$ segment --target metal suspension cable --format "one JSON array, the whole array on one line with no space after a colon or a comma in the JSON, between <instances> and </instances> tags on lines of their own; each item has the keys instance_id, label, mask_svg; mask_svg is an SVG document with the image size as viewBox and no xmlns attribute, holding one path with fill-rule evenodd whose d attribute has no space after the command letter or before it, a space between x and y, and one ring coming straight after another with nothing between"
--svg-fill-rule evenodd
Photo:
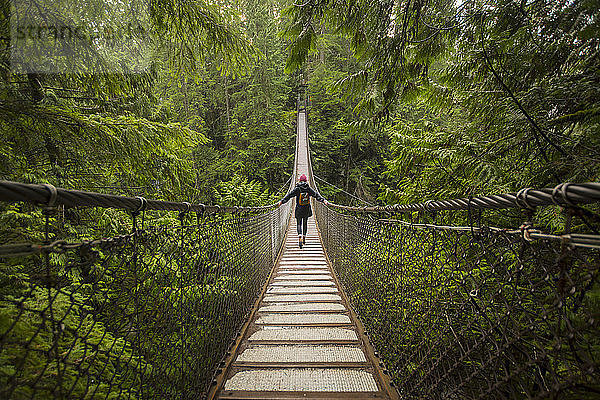
<instances>
[{"instance_id":1,"label":"metal suspension cable","mask_svg":"<svg viewBox=\"0 0 600 400\"><path fill-rule=\"evenodd\" d=\"M427 223L412 223L396 219L379 219L378 221L383 224L395 224L402 225L411 229L431 229L445 231L468 232L475 234L481 233L486 234L492 233L497 234L519 235L530 241L538 239L560 241L575 247L582 247L587 248L600 249L600 235L586 234L566 234L560 235L544 233L532 226L523 226L517 229L503 228L492 226L479 227L471 226L449 225L443 225Z\"/></svg>"},{"instance_id":2,"label":"metal suspension cable","mask_svg":"<svg viewBox=\"0 0 600 400\"><path fill-rule=\"evenodd\" d=\"M315 175L313 177L329 186L333 187L339 190L345 194L357 200L370 206L374 205L373 204L354 195L342 189L335 185L334 185Z\"/></svg>"},{"instance_id":3,"label":"metal suspension cable","mask_svg":"<svg viewBox=\"0 0 600 400\"><path fill-rule=\"evenodd\" d=\"M285 189L287 185L289 189L290 180L291 181L293 177L293 175L290 175L290 176L286 181L280 188L276 193L277 194L281 193L281 191Z\"/></svg>"},{"instance_id":4,"label":"metal suspension cable","mask_svg":"<svg viewBox=\"0 0 600 400\"><path fill-rule=\"evenodd\" d=\"M63 205L67 207L97 207L119 209L132 211L139 210L158 210L188 212L201 212L234 213L264 211L274 208L276 204L258 207L223 207L216 205L192 204L184 202L177 202L153 200L140 197L130 197L104 194L92 192L59 188L47 184L43 185L29 184L7 181L0 181L0 201L9 202L24 201L44 205L51 202L55 205Z\"/></svg>"},{"instance_id":5,"label":"metal suspension cable","mask_svg":"<svg viewBox=\"0 0 600 400\"><path fill-rule=\"evenodd\" d=\"M554 187L538 189L524 188L515 193L503 193L503 194L444 200L432 200L419 203L369 207L354 207L329 203L335 209L368 213L397 213L421 211L467 210L472 209L497 209L520 208L533 208L539 206L557 205L564 206L574 206L580 204L588 204L600 201L600 183L595 182L587 183L562 183Z\"/></svg>"}]
</instances>

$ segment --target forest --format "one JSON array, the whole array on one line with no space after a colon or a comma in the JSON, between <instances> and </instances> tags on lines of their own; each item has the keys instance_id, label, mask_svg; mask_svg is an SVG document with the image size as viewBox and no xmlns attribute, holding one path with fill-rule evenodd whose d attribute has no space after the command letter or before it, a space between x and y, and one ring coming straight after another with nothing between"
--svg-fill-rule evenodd
<instances>
[{"instance_id":1,"label":"forest","mask_svg":"<svg viewBox=\"0 0 600 400\"><path fill-rule=\"evenodd\" d=\"M128 21L129 13L120 14L90 0L85 18L98 18L119 27L132 22L149 25L135 39L146 46L137 50L150 58L147 68L134 73L120 72L90 52L74 59L70 74L34 71L26 74L11 70L11 54L3 53L1 177L29 183L51 182L57 186L166 199L184 199L212 204L265 204L280 194L293 162L293 124L297 92L303 87L310 96L311 112L310 126L315 174L331 185L321 185L324 195L345 204L355 200L344 191L372 204L387 204L516 190L523 187L543 187L565 181L592 181L598 179L598 3L594 1L461 1L355 2L352 6L324 1L299 7L283 2L264 1L218 2L152 2L145 21ZM4 1L3 32L10 32L9 1ZM55 25L63 24L60 14L48 12ZM140 62L135 54L128 54L130 63Z\"/></svg>"},{"instance_id":2,"label":"forest","mask_svg":"<svg viewBox=\"0 0 600 400\"><path fill-rule=\"evenodd\" d=\"M273 205L287 193L292 178L298 100L306 101L312 166L320 193L332 203L351 206L382 206L515 192L523 188L554 187L563 182L600 182L600 0L201 0L134 0L127 2L100 0L0 0L0 180L158 200L225 207L256 207ZM2 244L49 242L49 235L61 240L81 242L115 237L92 251L89 243L59 252L0 258L0 337L13 345L0 348L0 387L0 397L15 398L99 398L144 397L139 376L162 376L155 387L145 387L150 398L169 398L182 389L185 376L167 366L182 353L222 354L229 342L209 343L207 337L225 329L231 336L252 303L282 240L280 233L272 243L253 248L250 235L269 230L266 217L222 217L191 228L183 214L149 210L141 220L124 212L106 208L59 209L57 215L30 204L1 202L0 207L0 237ZM547 233L563 233L572 220L556 207L538 210L535 223ZM189 391L204 392L220 359L206 361L180 360L201 377ZM590 266L594 277L580 297L598 309L597 254L585 254L572 264ZM366 316L373 311L359 299L373 277L356 282L365 271L338 270L358 292L350 295ZM173 322L188 306L198 315L209 315L224 304L237 304L225 321L190 317L177 328ZM35 323L55 303L66 329L60 340L54 339L55 326ZM165 339L137 330L137 347L129 344L134 322L150 321L155 314L161 320L151 328L165 331ZM382 333L379 345L396 349L385 361L397 365L400 352ZM45 358L63 357L68 368L41 368ZM132 291L158 302L141 305L123 299ZM493 215L488 221L513 227L519 218ZM32 343L43 349L27 362L21 352ZM59 375L69 395L48 389ZM280 229L285 209L269 211ZM387 237L382 253L402 246ZM453 221L461 225L471 221L470 210ZM598 357L599 342L590 339L590 354ZM585 233L590 226L585 219L573 226ZM103 354L87 361L88 346ZM390 235L400 235L401 228L380 228ZM600 217L590 210L585 215L596 225ZM153 226L137 236L137 223ZM187 235L199 238L182 251ZM355 257L346 248L337 262ZM519 244L508 240L506 246L519 253ZM372 327L388 324L373 316ZM109 369L98 367L104 360L113 360ZM408 247L407 253L419 253L421 246ZM395 319L408 319L395 307ZM390 265L403 262L388 254ZM198 283L182 289L182 280ZM462 237L447 246L464 245ZM81 376L95 376L83 385ZM138 285L147 277L153 285ZM117 258L133 249L135 255ZM196 220L209 221L206 213Z\"/></svg>"}]
</instances>

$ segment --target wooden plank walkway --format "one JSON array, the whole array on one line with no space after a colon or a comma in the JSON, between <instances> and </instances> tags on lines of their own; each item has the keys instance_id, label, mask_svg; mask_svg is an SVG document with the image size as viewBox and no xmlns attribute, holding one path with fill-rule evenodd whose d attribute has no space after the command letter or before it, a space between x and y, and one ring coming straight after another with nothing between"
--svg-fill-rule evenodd
<instances>
[{"instance_id":1,"label":"wooden plank walkway","mask_svg":"<svg viewBox=\"0 0 600 400\"><path fill-rule=\"evenodd\" d=\"M235 345L209 398L232 399L340 399L363 398L397 399L398 395L381 369L361 324L351 309L324 251L314 218L309 219L306 245L299 249L294 217L292 217L285 245L259 300ZM301 109L298 114L294 183L303 172L313 184L309 150L306 112Z\"/></svg>"},{"instance_id":2,"label":"wooden plank walkway","mask_svg":"<svg viewBox=\"0 0 600 400\"><path fill-rule=\"evenodd\" d=\"M243 333L243 338L235 350L222 377L217 398L225 399L358 398L398 398L395 389L390 388L388 379L381 371L372 349L363 333L362 328L352 312L325 255L313 218L309 222L309 232L306 245L300 250L293 220L289 229L285 247L265 290L264 294Z\"/></svg>"}]
</instances>

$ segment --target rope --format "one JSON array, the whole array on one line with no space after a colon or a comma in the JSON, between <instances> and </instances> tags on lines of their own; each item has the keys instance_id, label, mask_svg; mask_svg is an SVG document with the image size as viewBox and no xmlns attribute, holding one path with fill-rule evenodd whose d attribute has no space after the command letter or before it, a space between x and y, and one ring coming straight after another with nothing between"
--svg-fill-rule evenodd
<instances>
[{"instance_id":1,"label":"rope","mask_svg":"<svg viewBox=\"0 0 600 400\"><path fill-rule=\"evenodd\" d=\"M504 193L504 194L445 200L430 200L422 203L400 204L386 206L364 207L353 207L329 203L335 208L346 211L368 213L377 213L381 212L396 213L423 211L463 210L476 209L495 209L526 208L530 209L540 206L557 205L569 207L574 205L595 203L600 201L600 183L596 182L580 183L563 183L551 188L536 189L528 188L522 189L515 193Z\"/></svg>"},{"instance_id":2,"label":"rope","mask_svg":"<svg viewBox=\"0 0 600 400\"><path fill-rule=\"evenodd\" d=\"M277 204L257 207L221 207L217 205L207 206L200 204L192 204L185 202L177 202L153 200L148 200L141 197L130 197L104 194L93 192L57 188L48 184L41 185L29 184L7 181L0 181L0 201L11 202L26 202L40 204L49 207L60 205L67 207L97 207L128 210L135 214L145 210L156 210L190 212L203 212L201 211L224 213L241 213L267 211L274 208Z\"/></svg>"},{"instance_id":3,"label":"rope","mask_svg":"<svg viewBox=\"0 0 600 400\"><path fill-rule=\"evenodd\" d=\"M362 199L334 185L329 183L323 179L313 174L313 177L329 186L333 187L339 190L345 194L368 205L373 207L373 204Z\"/></svg>"},{"instance_id":4,"label":"rope","mask_svg":"<svg viewBox=\"0 0 600 400\"><path fill-rule=\"evenodd\" d=\"M522 224L518 229L510 229L491 226L480 227L468 226L442 225L423 223L410 223L405 221L393 219L380 219L379 221L385 224L396 224L401 225L415 229L430 229L446 231L483 233L488 232L496 234L505 234L522 236L525 241L532 242L535 240L546 240L559 241L570 245L576 247L600 249L600 235L584 234L570 234L558 235L545 233L529 224Z\"/></svg>"},{"instance_id":5,"label":"rope","mask_svg":"<svg viewBox=\"0 0 600 400\"><path fill-rule=\"evenodd\" d=\"M290 176L288 179L280 188L276 193L277 194L281 193L286 187L287 185L289 188L289 184L293 176Z\"/></svg>"}]
</instances>

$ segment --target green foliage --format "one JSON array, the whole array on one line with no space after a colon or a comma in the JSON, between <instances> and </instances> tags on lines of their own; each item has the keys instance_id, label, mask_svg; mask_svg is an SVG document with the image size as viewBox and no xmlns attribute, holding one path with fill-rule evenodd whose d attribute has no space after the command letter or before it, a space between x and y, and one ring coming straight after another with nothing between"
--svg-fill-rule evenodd
<instances>
[{"instance_id":1,"label":"green foliage","mask_svg":"<svg viewBox=\"0 0 600 400\"><path fill-rule=\"evenodd\" d=\"M235 175L259 181L272 191L279 189L289 176L293 159L294 138L292 134L295 105L295 77L283 75L284 44L276 34L282 22L279 15L281 6L277 2L265 1L241 1L232 5L245 16L237 22L240 28L251 42L258 56L246 70L244 76L225 76L219 69L217 60L212 58L192 77L182 77L170 71L163 71L156 88L162 99L160 108L155 115L157 119L164 122L173 120L188 124L211 140L210 144L197 147L193 154L192 185L196 190L198 201L211 204L216 201L214 188L222 181L230 180Z\"/></svg>"},{"instance_id":2,"label":"green foliage","mask_svg":"<svg viewBox=\"0 0 600 400\"><path fill-rule=\"evenodd\" d=\"M171 1L160 0L150 2L149 12L151 20L162 38L161 43L166 51L172 70L182 70L193 74L204 69L205 59L214 56L218 70L228 75L243 75L254 59L255 53L255 48L251 46L247 38L239 28L240 13L230 3L218 1L214 2L200 1Z\"/></svg>"},{"instance_id":3,"label":"green foliage","mask_svg":"<svg viewBox=\"0 0 600 400\"><path fill-rule=\"evenodd\" d=\"M213 117L203 113L201 109L191 110L187 84L200 87L202 80L213 77L219 80L235 79L246 72L257 50L250 45L238 5L201 2L150 2L145 6L135 1L122 6L128 10L116 10L105 2L91 0L84 4L81 13L66 6L78 18L96 16L107 28L137 24L144 28L133 40L148 49L149 65L137 72L113 71L111 65L119 60L103 60L101 52L77 56L72 70L65 68L64 74L19 73L9 69L10 64L2 65L3 79L0 83L0 177L4 179L41 183L49 182L57 186L155 198L211 202L213 181L203 186L194 170L201 164L203 147L213 143L207 137L210 131L205 120ZM64 17L53 11L61 6L53 3L50 7L40 7L40 18L52 25L65 25ZM287 128L283 113L265 119L275 122L271 134L282 135ZM267 173L262 179L279 179L287 160L279 160L277 176ZM199 102L206 102L214 93L210 90L196 95ZM136 63L138 54L121 55L122 61ZM218 178L230 178L234 173L230 169L220 174ZM83 20L69 23L87 25L89 21ZM263 147L276 149L272 141ZM186 114L177 109L185 104ZM5 60L9 55L4 48L2 55Z\"/></svg>"},{"instance_id":4,"label":"green foliage","mask_svg":"<svg viewBox=\"0 0 600 400\"><path fill-rule=\"evenodd\" d=\"M59 74L18 73L9 69L7 48L0 49L0 178L30 183L51 183L55 186L158 199L251 206L275 202L272 191L286 181L293 159L292 112L295 108L294 78L283 76L283 46L271 18L277 17L279 4L263 2L233 3L157 1L149 3L146 37L137 37L149 46L149 65L134 72L112 71L102 54L88 54L77 59L76 71ZM226 347L258 293L271 261L271 247L260 247L248 236L256 230L238 229L241 219L209 222L186 233L190 243L180 243L179 231L160 231L180 224L175 213L147 212L138 219L138 227L152 222L156 227L137 234L135 256L128 235L132 229L131 215L112 209L59 209L47 217L49 239L73 242L110 236L111 240L96 247L49 254L47 264L43 256L3 258L0 267L0 335L4 338L0 356L0 397L69 397L106 398L137 397L170 398L187 384L193 394L203 394ZM37 245L45 241L46 218L38 208L20 204L2 206L0 238L2 244L24 243ZM135 12L112 13L101 0L93 10L101 25L145 18ZM65 22L62 15L52 14L48 21ZM135 55L121 54L124 63L135 60ZM134 1L122 7L140 6Z\"/></svg>"},{"instance_id":5,"label":"green foliage","mask_svg":"<svg viewBox=\"0 0 600 400\"><path fill-rule=\"evenodd\" d=\"M11 398L18 399L28 398L34 393L33 387L44 388L35 395L47 398L54 396L58 370L53 358L54 354L60 354L63 363L70 365L69 369L61 371L62 381L62 391L72 387L71 396L80 397L94 393L90 398L115 398L119 394L110 387L114 385L123 388L126 394L137 396L138 378L138 368L148 369L139 357L133 354L130 344L121 338L115 338L101 322L95 321L86 311L80 295L71 296L55 291L51 292L53 306L54 318L61 321L61 327L53 326L51 322L41 318L43 310L48 310L48 292L42 288L34 288L21 303L26 311L21 313L14 305L13 301L0 301L0 331L7 335L5 340L13 345L4 347L0 355L0 383L3 388L0 393L10 388L11 379L17 379L16 388ZM91 385L80 378L81 371L94 378ZM53 334L57 329L61 330L60 338L53 349ZM24 344L31 350L25 352ZM85 331L85 337L80 336Z\"/></svg>"},{"instance_id":6,"label":"green foliage","mask_svg":"<svg viewBox=\"0 0 600 400\"><path fill-rule=\"evenodd\" d=\"M236 206L240 207L268 205L273 204L278 200L276 196L270 195L268 191L264 189L261 183L256 181L249 181L245 178L236 175L229 181L224 181L219 183L215 189L215 197L219 205L228 206Z\"/></svg>"},{"instance_id":7,"label":"green foliage","mask_svg":"<svg viewBox=\"0 0 600 400\"><path fill-rule=\"evenodd\" d=\"M510 191L529 186L542 187L565 181L592 181L598 179L598 85L594 84L598 79L598 2L520 2L509 0L486 2L473 0L458 3L450 1L418 2L376 2L340 3L324 1L309 5L292 5L287 10L290 20L285 34L291 39L288 66L293 69L304 65L313 70L338 64L336 57L330 60L321 55L337 49L331 36L338 35L338 42L346 41L346 68L326 74L332 94L346 96L345 110L352 107L357 114L347 116L346 123L364 127L371 119L390 145L369 158L385 158L385 179L378 178L380 203L405 202ZM342 187L348 177L328 176L331 183ZM314 109L327 108L326 102L314 95ZM332 169L315 163L317 174L323 175ZM337 133L333 141L344 140L344 133ZM339 110L333 119L339 119L345 113Z\"/></svg>"}]
</instances>

